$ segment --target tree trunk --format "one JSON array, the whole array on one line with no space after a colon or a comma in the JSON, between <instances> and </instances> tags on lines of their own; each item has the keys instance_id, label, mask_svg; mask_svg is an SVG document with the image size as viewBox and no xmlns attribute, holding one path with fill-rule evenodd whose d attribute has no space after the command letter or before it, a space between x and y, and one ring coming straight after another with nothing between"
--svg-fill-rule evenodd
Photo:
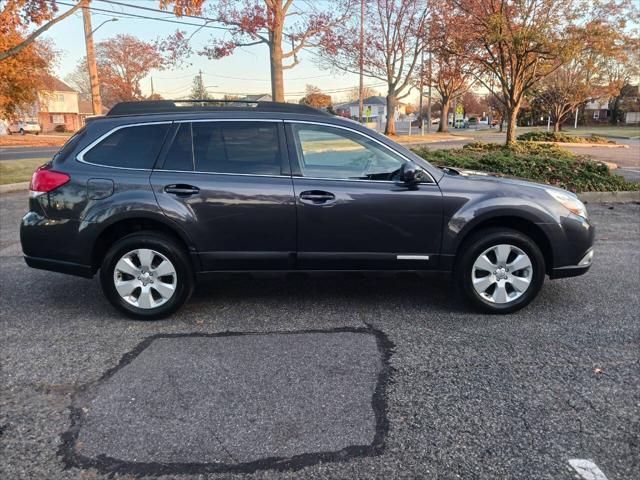
<instances>
[{"instance_id":1,"label":"tree trunk","mask_svg":"<svg viewBox=\"0 0 640 480\"><path fill-rule=\"evenodd\" d=\"M515 106L506 111L507 121L506 145L513 145L516 141L516 135L517 117L520 109L520 105Z\"/></svg>"},{"instance_id":2,"label":"tree trunk","mask_svg":"<svg viewBox=\"0 0 640 480\"><path fill-rule=\"evenodd\" d=\"M283 61L282 40L282 36L284 19L282 13L282 8L275 8L274 17L274 25L273 29L269 34L270 65L271 75L272 100L276 102L284 102Z\"/></svg>"},{"instance_id":3,"label":"tree trunk","mask_svg":"<svg viewBox=\"0 0 640 480\"><path fill-rule=\"evenodd\" d=\"M555 120L554 123L554 133L557 133L561 131L562 124L559 120Z\"/></svg>"},{"instance_id":4,"label":"tree trunk","mask_svg":"<svg viewBox=\"0 0 640 480\"><path fill-rule=\"evenodd\" d=\"M387 111L385 129L384 133L387 135L396 135L395 120L395 107L397 102L396 99L395 91L389 90L388 94L386 98L387 106Z\"/></svg>"},{"instance_id":5,"label":"tree trunk","mask_svg":"<svg viewBox=\"0 0 640 480\"><path fill-rule=\"evenodd\" d=\"M617 125L618 121L618 111L621 97L620 95L615 97L614 98L610 106L610 109L611 115L609 119L609 123L613 125Z\"/></svg>"},{"instance_id":6,"label":"tree trunk","mask_svg":"<svg viewBox=\"0 0 640 480\"><path fill-rule=\"evenodd\" d=\"M440 121L439 126L437 132L444 133L448 132L448 118L450 106L450 99L443 97L442 102Z\"/></svg>"}]
</instances>

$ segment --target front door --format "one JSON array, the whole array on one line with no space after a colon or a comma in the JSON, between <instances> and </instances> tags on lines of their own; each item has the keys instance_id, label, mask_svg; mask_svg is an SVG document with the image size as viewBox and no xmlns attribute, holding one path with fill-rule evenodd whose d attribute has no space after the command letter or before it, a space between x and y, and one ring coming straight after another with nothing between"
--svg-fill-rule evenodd
<instances>
[{"instance_id":1,"label":"front door","mask_svg":"<svg viewBox=\"0 0 640 480\"><path fill-rule=\"evenodd\" d=\"M178 123L171 132L172 140L165 150L159 166L152 174L151 181L159 204L167 216L180 223L196 245L204 270L210 271L255 269L289 269L295 266L296 234L295 230L296 216L291 175L284 140L284 128L281 121L198 121Z\"/></svg>"},{"instance_id":2,"label":"front door","mask_svg":"<svg viewBox=\"0 0 640 480\"><path fill-rule=\"evenodd\" d=\"M441 238L442 206L441 192L435 182L430 181L411 188L399 182L400 170L406 159L372 137L348 128L302 122L287 124L289 142L293 143L296 160L293 180L298 218L298 267L304 269L332 269L340 270L363 269L428 269L437 266Z\"/></svg>"}]
</instances>

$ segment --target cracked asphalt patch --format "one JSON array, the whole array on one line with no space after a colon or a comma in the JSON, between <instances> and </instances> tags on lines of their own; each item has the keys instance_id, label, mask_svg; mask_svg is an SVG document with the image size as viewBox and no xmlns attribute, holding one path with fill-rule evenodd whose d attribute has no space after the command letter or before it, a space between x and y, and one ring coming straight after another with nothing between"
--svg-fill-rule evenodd
<instances>
[{"instance_id":1,"label":"cracked asphalt patch","mask_svg":"<svg viewBox=\"0 0 640 480\"><path fill-rule=\"evenodd\" d=\"M381 332L354 328L321 331L245 334L240 333L177 335L159 335L146 340L130 353L96 385L78 395L73 406L74 427L65 437L64 454L70 464L114 473L157 474L171 472L251 471L268 468L300 468L319 461L343 460L358 455L374 454L381 451L387 426L385 415L384 393L389 371L390 344Z\"/></svg>"},{"instance_id":2,"label":"cracked asphalt patch","mask_svg":"<svg viewBox=\"0 0 640 480\"><path fill-rule=\"evenodd\" d=\"M389 362L392 373L386 389L387 432L382 450L376 455L354 455L339 461L323 460L298 468L193 473L175 472L138 476L152 480L203 480L436 479L478 479L575 480L577 472L567 463L572 459L589 459L611 480L637 480L640 476L640 205L587 205L597 229L594 264L588 275L546 282L539 297L523 311L507 316L481 315L463 306L446 278L287 278L270 279L232 278L201 285L186 307L170 319L157 322L137 322L124 319L105 302L98 282L28 268L19 254L18 223L28 204L25 193L0 196L0 479L104 480L113 475L92 466L70 466L60 454L63 434L72 427L68 408L102 383L104 373L119 366L122 358L150 337L197 334L294 332L368 327L383 332L394 346ZM132 479L131 475L117 475L113 478Z\"/></svg>"}]
</instances>

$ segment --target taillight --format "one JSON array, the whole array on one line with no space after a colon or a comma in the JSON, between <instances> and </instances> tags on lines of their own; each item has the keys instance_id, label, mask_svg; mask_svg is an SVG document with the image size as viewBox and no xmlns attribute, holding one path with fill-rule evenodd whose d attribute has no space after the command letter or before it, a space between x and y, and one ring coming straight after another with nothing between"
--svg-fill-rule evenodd
<instances>
[{"instance_id":1,"label":"taillight","mask_svg":"<svg viewBox=\"0 0 640 480\"><path fill-rule=\"evenodd\" d=\"M31 192L44 193L49 192L65 184L70 181L70 176L64 173L54 171L40 166L33 174L31 180L29 188Z\"/></svg>"}]
</instances>

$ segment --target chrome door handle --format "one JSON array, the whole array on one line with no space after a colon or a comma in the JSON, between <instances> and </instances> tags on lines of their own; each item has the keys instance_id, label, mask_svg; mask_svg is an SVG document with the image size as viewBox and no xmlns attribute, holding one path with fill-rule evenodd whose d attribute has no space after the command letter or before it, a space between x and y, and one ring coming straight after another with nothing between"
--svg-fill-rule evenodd
<instances>
[{"instance_id":1,"label":"chrome door handle","mask_svg":"<svg viewBox=\"0 0 640 480\"><path fill-rule=\"evenodd\" d=\"M181 185L171 184L173 185L168 185L164 187L164 192L172 194L179 196L189 196L194 195L199 193L200 189L196 187L188 185Z\"/></svg>"},{"instance_id":2,"label":"chrome door handle","mask_svg":"<svg viewBox=\"0 0 640 480\"><path fill-rule=\"evenodd\" d=\"M323 204L335 200L335 195L329 192L321 191L317 191L306 191L300 193L299 197L304 203L313 204Z\"/></svg>"}]
</instances>

